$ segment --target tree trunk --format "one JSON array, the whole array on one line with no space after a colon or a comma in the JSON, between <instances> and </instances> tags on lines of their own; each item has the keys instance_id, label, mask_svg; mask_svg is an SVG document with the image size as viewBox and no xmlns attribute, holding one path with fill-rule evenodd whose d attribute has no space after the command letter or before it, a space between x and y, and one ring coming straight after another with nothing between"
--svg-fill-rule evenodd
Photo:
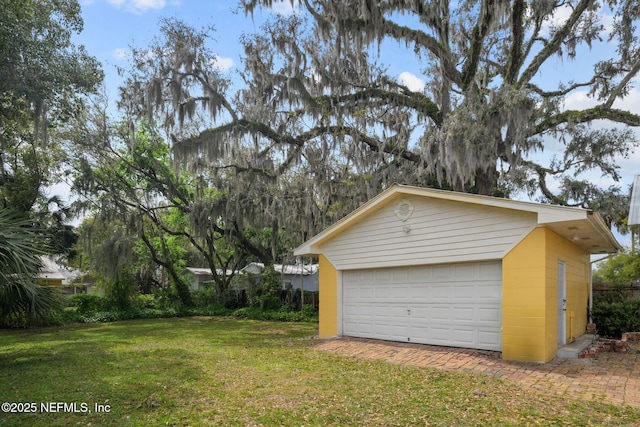
<instances>
[{"instance_id":1,"label":"tree trunk","mask_svg":"<svg viewBox=\"0 0 640 427\"><path fill-rule=\"evenodd\" d=\"M494 169L490 168L483 169L477 168L475 175L475 193L482 195L492 195L497 185L496 173Z\"/></svg>"}]
</instances>

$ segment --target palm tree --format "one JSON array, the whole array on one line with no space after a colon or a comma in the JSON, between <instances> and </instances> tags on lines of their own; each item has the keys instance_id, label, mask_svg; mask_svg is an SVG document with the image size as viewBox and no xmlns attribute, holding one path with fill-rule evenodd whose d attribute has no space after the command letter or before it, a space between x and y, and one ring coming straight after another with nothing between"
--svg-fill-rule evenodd
<instances>
[{"instance_id":1,"label":"palm tree","mask_svg":"<svg viewBox=\"0 0 640 427\"><path fill-rule=\"evenodd\" d=\"M41 243L42 239L38 229L27 219L21 218L7 209L2 209L0 213L0 324L5 326L20 323L24 324L37 318L42 317L57 307L58 299L53 289L37 284L37 276L41 267L40 255L44 254Z\"/></svg>"}]
</instances>

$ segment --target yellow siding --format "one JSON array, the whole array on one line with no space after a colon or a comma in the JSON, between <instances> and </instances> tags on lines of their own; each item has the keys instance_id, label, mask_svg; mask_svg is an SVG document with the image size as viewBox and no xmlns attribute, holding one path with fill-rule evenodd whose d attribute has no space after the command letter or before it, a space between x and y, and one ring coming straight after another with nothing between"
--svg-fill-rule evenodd
<instances>
[{"instance_id":1,"label":"yellow siding","mask_svg":"<svg viewBox=\"0 0 640 427\"><path fill-rule=\"evenodd\" d=\"M557 272L557 261L563 261L566 265L566 289L567 301L566 324L566 342L569 343L584 334L588 320L589 277L590 257L587 252L550 230L547 230L547 243L546 247L547 259L547 283L550 295L549 302L551 308L549 329L553 332L553 342L557 344L557 283L558 279Z\"/></svg>"},{"instance_id":2,"label":"yellow siding","mask_svg":"<svg viewBox=\"0 0 640 427\"><path fill-rule=\"evenodd\" d=\"M38 284L43 286L62 287L62 279L56 279L38 278L37 281Z\"/></svg>"},{"instance_id":3,"label":"yellow siding","mask_svg":"<svg viewBox=\"0 0 640 427\"><path fill-rule=\"evenodd\" d=\"M545 269L545 228L536 228L504 257L502 265L503 270L502 349L503 358L509 360L545 362L551 359L545 338L546 306L545 284L546 280Z\"/></svg>"},{"instance_id":4,"label":"yellow siding","mask_svg":"<svg viewBox=\"0 0 640 427\"><path fill-rule=\"evenodd\" d=\"M503 293L502 322L503 326L502 345L504 359L537 362L547 362L554 358L557 352L557 301L558 261L565 261L567 278L567 343L583 334L586 327L589 278L589 254L547 228L536 228L503 258Z\"/></svg>"},{"instance_id":5,"label":"yellow siding","mask_svg":"<svg viewBox=\"0 0 640 427\"><path fill-rule=\"evenodd\" d=\"M323 254L319 258L319 338L334 337L338 335L338 287L337 285L338 273L336 269Z\"/></svg>"}]
</instances>

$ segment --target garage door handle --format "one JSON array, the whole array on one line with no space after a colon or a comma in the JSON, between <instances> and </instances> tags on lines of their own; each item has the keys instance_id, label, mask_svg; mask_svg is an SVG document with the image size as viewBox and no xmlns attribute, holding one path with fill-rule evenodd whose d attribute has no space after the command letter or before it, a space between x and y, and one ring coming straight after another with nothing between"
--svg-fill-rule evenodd
<instances>
[{"instance_id":1,"label":"garage door handle","mask_svg":"<svg viewBox=\"0 0 640 427\"><path fill-rule=\"evenodd\" d=\"M409 315L411 314L411 310L409 308L407 311L408 316Z\"/></svg>"}]
</instances>

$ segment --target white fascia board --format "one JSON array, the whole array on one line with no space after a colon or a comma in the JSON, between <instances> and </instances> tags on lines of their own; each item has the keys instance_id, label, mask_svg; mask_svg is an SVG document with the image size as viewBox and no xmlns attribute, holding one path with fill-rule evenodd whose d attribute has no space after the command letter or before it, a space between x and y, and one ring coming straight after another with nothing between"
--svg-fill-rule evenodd
<instances>
[{"instance_id":1,"label":"white fascia board","mask_svg":"<svg viewBox=\"0 0 640 427\"><path fill-rule=\"evenodd\" d=\"M615 253L624 249L620 243L617 240L600 215L596 213L592 213L594 214L589 215L588 220L593 226L596 232L600 234L615 250Z\"/></svg>"},{"instance_id":2,"label":"white fascia board","mask_svg":"<svg viewBox=\"0 0 640 427\"><path fill-rule=\"evenodd\" d=\"M586 219L591 212L581 208L543 204L532 202L513 200L495 197L441 190L398 185L405 193L434 198L499 208L534 213L538 214L538 222L540 225L548 223Z\"/></svg>"}]
</instances>

